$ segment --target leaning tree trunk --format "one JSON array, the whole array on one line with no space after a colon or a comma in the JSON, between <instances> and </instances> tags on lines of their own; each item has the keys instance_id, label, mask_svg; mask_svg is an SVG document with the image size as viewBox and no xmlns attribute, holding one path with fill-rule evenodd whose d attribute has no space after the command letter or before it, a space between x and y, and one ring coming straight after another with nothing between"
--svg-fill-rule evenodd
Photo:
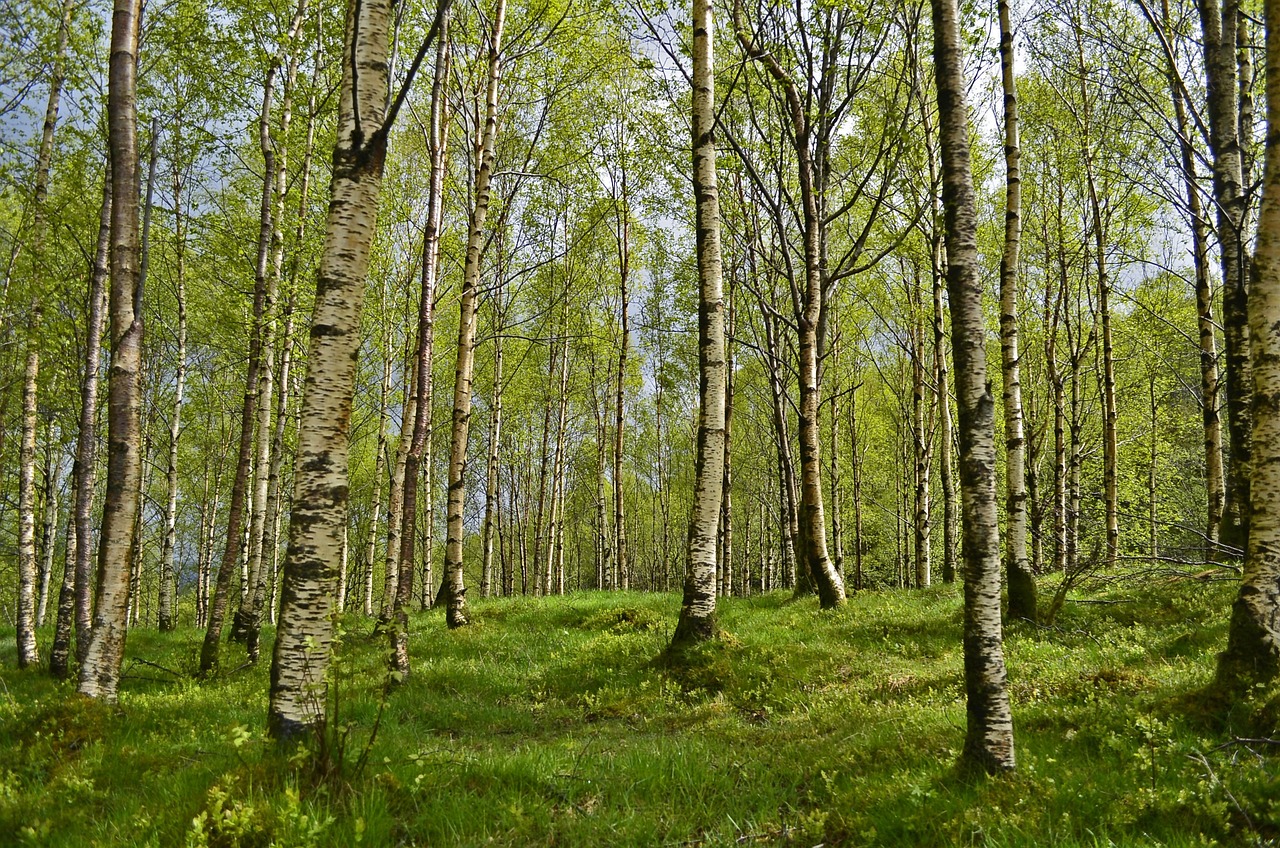
<instances>
[{"instance_id":1,"label":"leaning tree trunk","mask_svg":"<svg viewBox=\"0 0 1280 848\"><path fill-rule=\"evenodd\" d=\"M1252 513L1243 581L1233 605L1226 651L1219 658L1216 686L1230 697L1238 697L1251 690L1254 684L1272 682L1280 673L1280 136L1275 132L1280 126L1280 0L1267 0L1267 134L1262 197L1249 306L1253 386L1254 459L1251 485Z\"/></svg>"},{"instance_id":2,"label":"leaning tree trunk","mask_svg":"<svg viewBox=\"0 0 1280 848\"><path fill-rule=\"evenodd\" d=\"M330 201L317 283L296 454L295 478L279 618L271 672L268 730L275 739L290 739L324 723L326 715L324 688L333 639L336 569L344 543L347 512L349 436L362 301L374 235L386 148L389 27L391 0L364 0L348 4Z\"/></svg>"},{"instance_id":3,"label":"leaning tree trunk","mask_svg":"<svg viewBox=\"0 0 1280 848\"><path fill-rule=\"evenodd\" d=\"M108 86L108 121L112 190L110 271L111 363L108 387L108 467L100 540L96 606L89 641L81 666L77 691L81 694L108 702L115 702L125 642L135 517L139 509L141 470L141 364L143 317L134 305L139 282L139 183L136 114L136 81L138 34L141 0L114 0ZM81 472L91 474L88 465Z\"/></svg>"},{"instance_id":4,"label":"leaning tree trunk","mask_svg":"<svg viewBox=\"0 0 1280 848\"><path fill-rule=\"evenodd\" d=\"M1002 646L999 528L995 479L994 401L987 382L980 260L977 247L977 204L971 176L968 111L965 103L958 6L954 0L932 0L948 273L948 285L959 419L960 471L963 520L963 554L965 583L964 646L967 705L967 735L961 758L964 764L991 772L1015 768L1013 732Z\"/></svg>"},{"instance_id":5,"label":"leaning tree trunk","mask_svg":"<svg viewBox=\"0 0 1280 848\"><path fill-rule=\"evenodd\" d=\"M707 0L693 0L692 142L696 229L696 252L699 286L699 411L692 519L690 524L682 607L669 651L715 637L717 538L721 507L725 442L725 379L726 375L720 218L714 133L715 107L713 45L714 32L712 4Z\"/></svg>"},{"instance_id":6,"label":"leaning tree trunk","mask_svg":"<svg viewBox=\"0 0 1280 848\"><path fill-rule=\"evenodd\" d=\"M1002 360L1005 436L1007 537L1005 541L1005 573L1008 586L1008 617L1036 621L1036 588L1027 553L1027 500L1024 422L1020 377L1020 361L1018 345L1018 288L1017 281L1021 232L1021 198L1020 151L1017 97L1014 73L1014 49L1009 0L999 0L1000 57L1004 112L1005 197L1005 224L1003 250L1000 265L1000 329Z\"/></svg>"},{"instance_id":7,"label":"leaning tree trunk","mask_svg":"<svg viewBox=\"0 0 1280 848\"><path fill-rule=\"evenodd\" d=\"M471 408L474 365L476 312L485 224L488 212L498 119L498 85L501 67L501 48L507 0L498 0L489 41L488 72L485 117L474 180L474 204L469 217L469 228L460 304L460 319L455 376L448 485L447 526L443 591L447 604L447 625L452 628L464 626L468 621L463 574L463 515L465 503L465 477Z\"/></svg>"}]
</instances>

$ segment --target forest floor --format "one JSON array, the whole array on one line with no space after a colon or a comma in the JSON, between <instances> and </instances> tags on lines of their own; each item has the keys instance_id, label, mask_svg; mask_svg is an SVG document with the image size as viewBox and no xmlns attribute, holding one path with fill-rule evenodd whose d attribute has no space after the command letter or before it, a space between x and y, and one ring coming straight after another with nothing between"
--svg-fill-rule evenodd
<instances>
[{"instance_id":1,"label":"forest floor","mask_svg":"<svg viewBox=\"0 0 1280 848\"><path fill-rule=\"evenodd\" d=\"M1280 753L1277 691L1263 691L1231 712L1212 711L1201 694L1222 646L1234 583L1147 577L1092 587L1067 604L1051 629L1015 624L1005 635L1019 759L1015 775L975 780L954 768L965 726L959 587L864 593L833 614L782 593L721 602L723 639L679 673L657 663L678 612L677 596L588 592L563 598L476 600L472 627L449 633L437 612L414 616L411 677L387 690L384 645L364 619L348 615L336 680L325 777L315 774L315 747L283 753L263 737L269 653L257 667L236 668L244 656L226 647L224 677L194 681L200 633L131 632L119 706L102 709L40 672L16 672L12 628L0 633L0 844L210 846L413 845L1029 845L1280 845Z\"/></svg>"}]
</instances>

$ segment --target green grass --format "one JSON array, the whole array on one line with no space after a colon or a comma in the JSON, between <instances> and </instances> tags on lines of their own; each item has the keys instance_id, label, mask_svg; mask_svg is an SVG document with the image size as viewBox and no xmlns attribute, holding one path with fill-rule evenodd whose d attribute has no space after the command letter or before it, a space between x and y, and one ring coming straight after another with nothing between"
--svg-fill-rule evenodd
<instances>
[{"instance_id":1,"label":"green grass","mask_svg":"<svg viewBox=\"0 0 1280 848\"><path fill-rule=\"evenodd\" d=\"M305 752L281 752L263 738L268 662L202 684L189 679L200 646L198 633L132 632L119 707L87 703L40 672L16 673L11 629L0 634L0 844L279 846L336 845L995 845L1127 845L1276 844L1280 834L1279 746L1234 740L1275 736L1275 692L1264 692L1226 716L1209 714L1197 692L1210 680L1234 587L1228 584L1133 582L1067 605L1055 629L1014 628L1006 636L1019 759L1017 774L995 779L968 779L954 769L966 722L961 677L959 592L955 587L862 595L834 614L780 594L722 602L723 638L676 671L656 662L676 620L678 598L630 593L474 602L474 625L448 633L439 614L415 616L412 637L413 674L383 700L383 646L363 620L349 616L339 669L337 736L345 735L345 769L325 781L315 780ZM384 714L363 770L355 767L381 708ZM241 663L233 648L227 648L226 669Z\"/></svg>"}]
</instances>

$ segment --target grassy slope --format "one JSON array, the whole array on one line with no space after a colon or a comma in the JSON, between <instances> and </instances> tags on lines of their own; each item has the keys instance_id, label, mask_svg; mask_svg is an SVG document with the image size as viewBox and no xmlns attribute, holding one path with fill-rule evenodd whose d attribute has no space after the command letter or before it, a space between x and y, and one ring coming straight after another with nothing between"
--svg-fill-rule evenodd
<instances>
[{"instance_id":1,"label":"grassy slope","mask_svg":"<svg viewBox=\"0 0 1280 848\"><path fill-rule=\"evenodd\" d=\"M82 702L41 673L15 673L12 629L0 635L0 843L142 845L556 844L560 845L747 844L1024 845L1249 844L1280 835L1280 792L1274 746L1234 744L1233 737L1275 733L1230 715L1225 730L1199 717L1193 692L1210 678L1214 653L1221 648L1232 585L1187 581L1116 589L1067 608L1056 630L1015 629L1007 639L1020 772L1003 779L966 781L952 769L964 733L957 589L865 594L834 615L780 594L723 603L724 642L679 675L654 666L677 613L677 598L634 593L475 602L475 625L451 634L433 613L414 620L413 677L390 695L365 767L355 766L380 708L382 644L367 639L368 624L350 617L340 677L339 726L349 725L343 774L320 784L263 740L267 665L201 684L131 660L118 711ZM189 672L199 651L197 633L131 633L128 656Z\"/></svg>"}]
</instances>

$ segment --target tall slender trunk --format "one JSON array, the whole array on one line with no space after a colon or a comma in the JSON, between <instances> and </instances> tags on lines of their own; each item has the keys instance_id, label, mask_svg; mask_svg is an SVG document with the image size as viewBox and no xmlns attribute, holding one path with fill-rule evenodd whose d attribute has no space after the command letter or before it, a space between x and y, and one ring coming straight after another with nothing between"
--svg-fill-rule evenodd
<instances>
[{"instance_id":1,"label":"tall slender trunk","mask_svg":"<svg viewBox=\"0 0 1280 848\"><path fill-rule=\"evenodd\" d=\"M858 433L857 400L857 389L856 384L850 395L849 429L852 466L853 501L854 511L854 565L853 588L855 592L863 590L863 554L864 548L862 510L862 448Z\"/></svg>"},{"instance_id":2,"label":"tall slender trunk","mask_svg":"<svg viewBox=\"0 0 1280 848\"><path fill-rule=\"evenodd\" d=\"M158 620L160 630L169 632L176 629L176 595L177 589L174 565L177 520L179 439L181 432L181 413L185 397L187 326L187 312L185 282L186 233L182 202L183 181L180 169L175 162L172 177L174 212L174 237L177 244L174 269L177 310L177 345L175 373L175 397L169 423L169 438L166 477L166 505L164 519L164 538L162 547ZM174 129L175 150L180 143L180 130Z\"/></svg>"},{"instance_id":3,"label":"tall slender trunk","mask_svg":"<svg viewBox=\"0 0 1280 848\"><path fill-rule=\"evenodd\" d=\"M616 197L614 204L617 227L617 241L620 281L620 335L617 372L613 461L615 569L621 589L630 589L630 563L628 559L623 468L625 441L625 415L624 406L629 338L629 285L631 250L630 239L630 212L625 158L621 173L621 204Z\"/></svg>"},{"instance_id":4,"label":"tall slender trunk","mask_svg":"<svg viewBox=\"0 0 1280 848\"><path fill-rule=\"evenodd\" d=\"M39 657L36 636L36 592L37 570L35 542L35 470L36 432L38 423L36 399L40 356L33 339L29 344L24 373L22 425L19 483L19 532L18 537L19 559L19 586L16 634L18 667L23 669L39 664Z\"/></svg>"},{"instance_id":5,"label":"tall slender trunk","mask_svg":"<svg viewBox=\"0 0 1280 848\"><path fill-rule=\"evenodd\" d=\"M957 526L956 517L956 488L953 467L953 433L943 303L942 299L946 273L941 261L941 244L939 240L933 251L932 274L932 295L933 311L932 320L935 366L935 389L939 420L939 466L943 495L943 582L949 584L954 582L956 575Z\"/></svg>"},{"instance_id":6,"label":"tall slender trunk","mask_svg":"<svg viewBox=\"0 0 1280 848\"><path fill-rule=\"evenodd\" d=\"M485 514L483 529L483 542L481 592L481 597L489 597L491 593L493 570L494 538L499 517L498 469L502 419L503 357L503 341L500 327L496 327L494 343L494 374L493 395L490 416L489 439L486 475ZM501 315L501 280L496 285L494 294L496 315Z\"/></svg>"},{"instance_id":7,"label":"tall slender trunk","mask_svg":"<svg viewBox=\"0 0 1280 848\"><path fill-rule=\"evenodd\" d=\"M1238 0L1198 0L1204 47L1206 97L1213 162L1213 186L1221 264L1223 334L1225 346L1227 420L1230 445L1223 524L1219 537L1223 544L1241 552L1248 548L1250 497L1251 414L1250 331L1248 312L1247 255L1245 223L1248 202L1245 190L1242 144L1239 135L1239 98L1236 47L1240 6Z\"/></svg>"},{"instance_id":8,"label":"tall slender trunk","mask_svg":"<svg viewBox=\"0 0 1280 848\"><path fill-rule=\"evenodd\" d=\"M552 565L554 570L554 594L561 595L565 594L564 537L564 507L567 472L565 457L567 415L568 411L569 341L567 335L562 344L560 359L559 396L556 432L556 445L553 469L554 480L551 529L552 547L555 552Z\"/></svg>"},{"instance_id":9,"label":"tall slender trunk","mask_svg":"<svg viewBox=\"0 0 1280 848\"><path fill-rule=\"evenodd\" d=\"M266 536L263 543L264 555L270 557L270 580L271 588L268 616L272 625L277 622L280 552L280 526L286 492L283 476L284 450L293 385L291 372L294 346L295 304L301 270L301 257L307 229L311 178L318 110L316 100L322 66L319 47L317 43L307 107L307 121L293 236L294 252L291 258L288 276L289 292L283 307L277 409L271 448L267 495ZM283 261L284 250L282 242L276 252L277 269ZM282 203L285 195L277 181L277 200ZM317 20L317 42L321 35ZM283 220L283 212L278 208L279 220ZM290 61L297 62L296 52ZM297 72L291 67L290 76Z\"/></svg>"},{"instance_id":10,"label":"tall slender trunk","mask_svg":"<svg viewBox=\"0 0 1280 848\"><path fill-rule=\"evenodd\" d=\"M999 0L1000 58L1004 110L1005 216L1004 242L1000 265L1000 325L1006 464L1006 507L1005 572L1008 589L1008 618L1036 621L1036 588L1027 553L1027 503L1024 418L1020 377L1020 358L1018 344L1018 278L1021 231L1021 189L1019 129L1016 85L1014 75L1014 49L1009 0Z\"/></svg>"},{"instance_id":11,"label":"tall slender trunk","mask_svg":"<svg viewBox=\"0 0 1280 848\"><path fill-rule=\"evenodd\" d=\"M141 0L114 0L108 82L108 126L112 186L110 270L111 363L108 386L108 463L103 518L101 523L96 607L87 648L81 664L78 687L81 694L108 702L115 702L125 641L134 520L139 508L141 469L140 418L143 321L134 299L139 295L139 183L136 114L136 81L138 34ZM92 463L82 465L87 473Z\"/></svg>"},{"instance_id":12,"label":"tall slender trunk","mask_svg":"<svg viewBox=\"0 0 1280 848\"><path fill-rule=\"evenodd\" d=\"M35 239L33 243L36 260L33 266L39 276L42 271L46 222L45 203L49 194L49 176L54 156L54 130L58 124L58 114L64 83L67 78L67 48L73 16L79 5L73 0L64 0L58 24L58 43L54 55L54 71L49 82L49 98L45 103L45 122L41 129L40 148L36 155L36 180L32 200L35 207ZM50 671L60 679L67 675L67 658L72 630L72 603L75 591L73 561L68 557L67 566L58 600L58 624L50 657ZM99 245L101 251L102 235L100 230ZM18 250L18 242L14 241L14 250ZM98 324L101 337L101 317Z\"/></svg>"},{"instance_id":13,"label":"tall slender trunk","mask_svg":"<svg viewBox=\"0 0 1280 848\"><path fill-rule=\"evenodd\" d=\"M1180 162L1185 194L1185 207L1189 220L1194 274L1200 356L1201 403L1204 444L1207 511L1205 537L1207 558L1219 555L1218 546L1226 496L1220 415L1219 378L1212 289L1209 273L1209 226L1202 207L1196 161L1186 103L1171 49L1166 51L1166 75L1175 116ZM1171 44L1173 36L1172 20L1168 0L1162 0L1160 21L1151 20L1165 46Z\"/></svg>"},{"instance_id":14,"label":"tall slender trunk","mask_svg":"<svg viewBox=\"0 0 1280 848\"><path fill-rule=\"evenodd\" d=\"M1280 676L1280 534L1280 296L1280 134L1276 134L1280 124L1280 0L1266 0L1267 130L1262 197L1249 307L1253 387L1254 459L1251 484L1252 508L1248 550L1242 583L1232 609L1226 649L1219 657L1216 686L1230 697L1237 697Z\"/></svg>"},{"instance_id":15,"label":"tall slender trunk","mask_svg":"<svg viewBox=\"0 0 1280 848\"><path fill-rule=\"evenodd\" d=\"M770 51L757 46L742 22L740 0L733 5L734 31L746 55L762 65L783 91L789 125L789 141L795 152L801 205L804 265L804 289L793 297L799 349L798 376L799 391L798 426L800 469L798 513L803 559L799 565L812 579L823 608L839 607L845 600L844 584L829 557L821 480L821 450L819 417L821 337L826 308L822 250L821 169L815 164L811 143L814 132L795 82Z\"/></svg>"},{"instance_id":16,"label":"tall slender trunk","mask_svg":"<svg viewBox=\"0 0 1280 848\"><path fill-rule=\"evenodd\" d=\"M44 482L42 495L43 513L41 533L40 558L36 620L38 628L45 625L55 554L59 513L59 491L58 480L61 475L60 449L52 444L51 431L45 445Z\"/></svg>"},{"instance_id":17,"label":"tall slender trunk","mask_svg":"<svg viewBox=\"0 0 1280 848\"><path fill-rule=\"evenodd\" d=\"M676 649L715 637L717 527L722 503L723 465L725 454L725 395L726 373L719 202L715 144L714 35L712 4L707 0L693 0L692 144L696 247L699 289L699 409L692 518L690 524L682 606L670 649Z\"/></svg>"},{"instance_id":18,"label":"tall slender trunk","mask_svg":"<svg viewBox=\"0 0 1280 848\"><path fill-rule=\"evenodd\" d=\"M932 422L927 420L926 377L929 370L925 366L925 343L923 321L923 288L918 273L912 285L911 305L912 321L910 333L912 350L912 378L913 454L914 464L913 475L914 515L912 520L915 588L931 586L931 549L932 529L931 478L933 443Z\"/></svg>"},{"instance_id":19,"label":"tall slender trunk","mask_svg":"<svg viewBox=\"0 0 1280 848\"><path fill-rule=\"evenodd\" d=\"M429 599L431 595L434 520L431 447L434 386L434 334L435 304L439 262L439 244L448 135L447 130L445 92L450 52L447 18L442 17L433 73L428 144L431 160L427 215L424 230L417 336L413 373L414 388L406 402L404 421L412 420L412 427L401 426L409 435L407 445L402 436L400 457L404 464L397 472L401 481L398 550L395 568L390 558L392 539L388 539L387 584L388 596L384 603L384 613L388 606L393 624L391 631L391 668L402 675L409 673L408 636L408 608L412 601L417 519L417 502L420 478L425 476L426 510L422 598Z\"/></svg>"},{"instance_id":20,"label":"tall slender trunk","mask_svg":"<svg viewBox=\"0 0 1280 848\"><path fill-rule=\"evenodd\" d=\"M720 519L721 531L719 557L721 580L720 594L727 597L733 594L733 538L732 495L732 429L734 374L734 361L731 341L735 320L733 282L731 276L725 307L727 318L724 345L725 372L724 423L724 452L721 514Z\"/></svg>"},{"instance_id":21,"label":"tall slender trunk","mask_svg":"<svg viewBox=\"0 0 1280 848\"><path fill-rule=\"evenodd\" d=\"M280 611L271 672L268 732L277 739L289 739L324 723L326 714L324 688L333 638L337 559L342 555L347 519L349 436L362 301L376 224L390 115L386 109L390 0L363 0L349 4L345 29L337 131L324 246L320 260L298 436L288 552L285 562ZM427 37L437 34L441 9Z\"/></svg>"},{"instance_id":22,"label":"tall slender trunk","mask_svg":"<svg viewBox=\"0 0 1280 848\"><path fill-rule=\"evenodd\" d=\"M97 403L102 334L106 309L106 286L109 270L112 181L109 166L104 174L97 243L90 278L86 309L85 360L81 380L80 405L76 449L72 473L71 530L68 537L75 539L74 549L68 545L63 584L60 592L54 642L50 654L50 671L57 678L66 678L74 625L76 658L80 662L88 646L92 609L92 508L96 478L97 430Z\"/></svg>"},{"instance_id":23,"label":"tall slender trunk","mask_svg":"<svg viewBox=\"0 0 1280 848\"><path fill-rule=\"evenodd\" d=\"M963 551L965 584L964 645L968 727L961 760L969 766L988 771L1007 771L1015 766L1013 731L1003 655L1000 607L1000 553L995 474L994 403L986 377L982 284L977 246L977 206L970 168L969 117L965 102L958 5L954 0L932 0L948 273L948 283L959 417L960 479L963 496Z\"/></svg>"},{"instance_id":24,"label":"tall slender trunk","mask_svg":"<svg viewBox=\"0 0 1280 848\"><path fill-rule=\"evenodd\" d=\"M264 158L263 206L260 236L257 285L264 289L258 342L260 359L255 403L256 421L253 504L250 517L248 587L233 623L232 638L246 644L249 662L257 662L260 651L260 634L267 576L264 566L264 545L269 507L272 435L271 421L275 383L274 355L277 315L276 303L283 270L284 235L282 226L288 186L287 139L291 123L293 94L298 64L294 48L306 16L308 0L299 0L293 20L274 61L274 68L285 67L278 135L280 143L272 136L270 95L265 95L259 123L259 145ZM274 85L274 73L269 71L266 86Z\"/></svg>"},{"instance_id":25,"label":"tall slender trunk","mask_svg":"<svg viewBox=\"0 0 1280 848\"><path fill-rule=\"evenodd\" d=\"M388 448L388 442L386 432L388 412L388 399L391 388L392 360L390 346L386 344L383 349L383 375L379 397L378 430L375 451L375 462L368 534L364 560L365 564L362 583L362 609L366 617L373 616L374 564L377 552L378 530L378 517L382 510L382 482L385 471L385 458ZM387 330L388 341L391 333ZM402 430L405 423L402 418Z\"/></svg>"},{"instance_id":26,"label":"tall slender trunk","mask_svg":"<svg viewBox=\"0 0 1280 848\"><path fill-rule=\"evenodd\" d=\"M444 572L448 627L455 628L468 624L463 568L463 514L465 503L465 477L471 408L474 361L476 310L484 232L488 211L498 123L498 86L501 67L501 50L507 0L497 0L488 50L488 78L485 107L485 118L474 179L474 202L469 219L468 238L460 304L460 318L455 375L448 485L447 532Z\"/></svg>"}]
</instances>

